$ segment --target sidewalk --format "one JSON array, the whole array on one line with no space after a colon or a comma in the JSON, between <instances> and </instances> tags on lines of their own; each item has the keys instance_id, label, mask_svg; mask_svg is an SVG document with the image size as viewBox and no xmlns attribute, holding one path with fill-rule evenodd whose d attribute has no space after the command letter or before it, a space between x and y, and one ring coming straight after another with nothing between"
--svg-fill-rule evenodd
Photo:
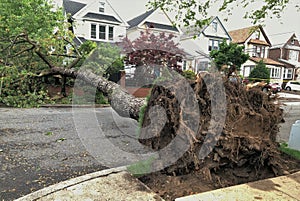
<instances>
[{"instance_id":1,"label":"sidewalk","mask_svg":"<svg viewBox=\"0 0 300 201\"><path fill-rule=\"evenodd\" d=\"M61 201L59 200L68 201L83 201L81 200L90 201L102 201L106 200L115 201L135 201L133 200L142 201L159 201L164 200L154 193L146 186L126 171L126 167L120 167L105 170L89 174L59 183L45 188L20 198L15 201L30 201L34 200L45 201Z\"/></svg>"},{"instance_id":2,"label":"sidewalk","mask_svg":"<svg viewBox=\"0 0 300 201\"><path fill-rule=\"evenodd\" d=\"M256 201L260 200L267 201L300 201L300 172L298 172L293 174L285 176L277 177L273 178L249 183L216 190L194 195L178 198L174 201Z\"/></svg>"},{"instance_id":3,"label":"sidewalk","mask_svg":"<svg viewBox=\"0 0 300 201\"><path fill-rule=\"evenodd\" d=\"M42 201L62 200L67 201L78 201L85 200L94 201L98 200L101 201L105 200L116 201L124 200L131 201L163 201L163 199L152 191L146 186L126 171L126 167L119 167L93 173L72 179L53 185L30 194L16 200L19 201L37 200ZM300 171L290 175L278 177L230 187L202 193L179 198L174 201L255 201L259 200L270 201L300 201Z\"/></svg>"}]
</instances>

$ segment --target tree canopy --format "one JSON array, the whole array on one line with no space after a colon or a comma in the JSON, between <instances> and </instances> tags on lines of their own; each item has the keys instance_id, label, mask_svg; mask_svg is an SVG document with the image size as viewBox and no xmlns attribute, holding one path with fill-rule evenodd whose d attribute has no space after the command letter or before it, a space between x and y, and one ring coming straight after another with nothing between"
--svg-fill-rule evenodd
<instances>
[{"instance_id":1,"label":"tree canopy","mask_svg":"<svg viewBox=\"0 0 300 201\"><path fill-rule=\"evenodd\" d=\"M230 15L235 5L236 6L240 6L244 8L248 8L251 6L255 5L254 9L244 14L244 17L252 20L254 24L260 22L266 18L275 16L279 18L281 17L282 11L286 8L287 4L293 2L295 6L299 9L300 4L298 0L262 0L258 1L250 0L244 0L240 1L228 0L219 1L215 0L151 0L149 4L155 8L159 7L165 10L171 10L178 14L176 16L176 21L178 21L186 26L193 24L202 27L208 22L211 17L208 12L209 8L213 5L218 5L218 12L224 12Z\"/></svg>"},{"instance_id":2,"label":"tree canopy","mask_svg":"<svg viewBox=\"0 0 300 201\"><path fill-rule=\"evenodd\" d=\"M210 56L212 57L214 62L216 66L219 71L225 71L228 73L228 77L229 76L234 72L237 70L240 70L241 65L246 62L249 57L249 55L244 53L244 46L239 46L238 44L234 43L229 43L229 44L224 40L220 45L218 50L213 50L210 52ZM227 66L231 67L228 70Z\"/></svg>"},{"instance_id":3,"label":"tree canopy","mask_svg":"<svg viewBox=\"0 0 300 201\"><path fill-rule=\"evenodd\" d=\"M259 81L264 81L269 82L270 78L270 69L268 69L262 59L261 61L259 61L255 68L250 72L249 78L250 80Z\"/></svg>"}]
</instances>

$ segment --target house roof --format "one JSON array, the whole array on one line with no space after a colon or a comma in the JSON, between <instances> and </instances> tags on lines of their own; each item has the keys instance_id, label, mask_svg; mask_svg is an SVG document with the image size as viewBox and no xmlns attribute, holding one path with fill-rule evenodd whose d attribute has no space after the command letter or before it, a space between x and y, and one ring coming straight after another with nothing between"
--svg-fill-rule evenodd
<instances>
[{"instance_id":1,"label":"house roof","mask_svg":"<svg viewBox=\"0 0 300 201\"><path fill-rule=\"evenodd\" d=\"M192 40L183 40L179 42L179 47L183 49L187 55L186 56L190 58L195 58L204 57L209 59L210 57L209 55L204 53L204 52L199 46L196 41Z\"/></svg>"},{"instance_id":2,"label":"house roof","mask_svg":"<svg viewBox=\"0 0 300 201\"><path fill-rule=\"evenodd\" d=\"M90 12L86 14L83 18L86 18L98 20L103 20L112 22L116 22L121 23L121 21L120 21L113 16L107 15L96 13L94 13Z\"/></svg>"},{"instance_id":3,"label":"house roof","mask_svg":"<svg viewBox=\"0 0 300 201\"><path fill-rule=\"evenodd\" d=\"M271 46L271 43L268 38L261 25L256 25L258 26L253 26L240 29L229 31L229 35L231 36L233 44L234 43L239 43L237 44L245 43L250 36L257 30L260 29L265 38L267 43L264 44L267 45Z\"/></svg>"},{"instance_id":4,"label":"house roof","mask_svg":"<svg viewBox=\"0 0 300 201\"><path fill-rule=\"evenodd\" d=\"M176 27L168 25L162 24L157 23L149 22L146 21L145 23L148 27L161 29L175 31L179 31Z\"/></svg>"},{"instance_id":5,"label":"house roof","mask_svg":"<svg viewBox=\"0 0 300 201\"><path fill-rule=\"evenodd\" d=\"M63 6L67 14L71 14L72 17L74 15L84 7L86 6L86 4L72 1L68 0L63 0Z\"/></svg>"},{"instance_id":6,"label":"house roof","mask_svg":"<svg viewBox=\"0 0 300 201\"><path fill-rule=\"evenodd\" d=\"M73 40L76 45L79 46L86 41L88 40L83 37L74 37L74 39Z\"/></svg>"},{"instance_id":7,"label":"house roof","mask_svg":"<svg viewBox=\"0 0 300 201\"><path fill-rule=\"evenodd\" d=\"M262 61L266 64L278 66L283 66L285 65L281 63L272 59L268 58L251 57L249 59L253 61L258 63L259 61L264 60Z\"/></svg>"},{"instance_id":8,"label":"house roof","mask_svg":"<svg viewBox=\"0 0 300 201\"><path fill-rule=\"evenodd\" d=\"M292 65L294 67L298 67L296 68L300 67L300 62L296 61L287 60L281 59L278 60L281 62L282 62Z\"/></svg>"},{"instance_id":9,"label":"house roof","mask_svg":"<svg viewBox=\"0 0 300 201\"><path fill-rule=\"evenodd\" d=\"M270 40L272 41L273 47L274 48L282 47L288 42L291 37L296 36L295 33L291 32L286 32L284 33L279 33L270 35Z\"/></svg>"},{"instance_id":10,"label":"house roof","mask_svg":"<svg viewBox=\"0 0 300 201\"><path fill-rule=\"evenodd\" d=\"M249 43L261 45L264 45L269 46L270 44L265 41L256 39L250 39Z\"/></svg>"},{"instance_id":11,"label":"house roof","mask_svg":"<svg viewBox=\"0 0 300 201\"><path fill-rule=\"evenodd\" d=\"M230 35L225 28L222 23L218 16L213 16L215 17L212 17L207 25L201 28L200 28L197 26L185 28L183 28L183 32L184 32L182 37L181 37L182 39L189 38L196 36L202 33L204 34L205 29L215 20L217 20L221 23L220 24L225 31L229 38L229 40L233 40L232 39Z\"/></svg>"},{"instance_id":12,"label":"house roof","mask_svg":"<svg viewBox=\"0 0 300 201\"><path fill-rule=\"evenodd\" d=\"M128 23L130 27L128 28L132 28L137 26L149 16L156 10L153 9L151 10L150 10L132 19L127 22Z\"/></svg>"}]
</instances>

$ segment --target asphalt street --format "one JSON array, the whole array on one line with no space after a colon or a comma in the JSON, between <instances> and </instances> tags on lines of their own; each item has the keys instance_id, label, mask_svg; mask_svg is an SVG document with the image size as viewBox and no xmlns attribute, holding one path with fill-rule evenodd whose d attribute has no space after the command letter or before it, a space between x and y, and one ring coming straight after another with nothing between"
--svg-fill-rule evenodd
<instances>
[{"instance_id":1,"label":"asphalt street","mask_svg":"<svg viewBox=\"0 0 300 201\"><path fill-rule=\"evenodd\" d=\"M130 164L141 159L143 155L150 152L137 141L137 122L128 118L121 118L109 107L107 108L46 108L22 109L0 108L0 165L1 169L0 174L0 200L12 200L21 196L58 182L81 175L112 167ZM288 141L290 129L293 123L300 118L300 102L294 102L283 105L286 122L282 124L278 136L278 141Z\"/></svg>"},{"instance_id":2,"label":"asphalt street","mask_svg":"<svg viewBox=\"0 0 300 201\"><path fill-rule=\"evenodd\" d=\"M74 110L71 108L46 108L24 109L0 108L0 165L1 169L0 174L0 200L11 200L57 182L88 173L100 170L107 168L130 164L135 161L134 157L141 153L148 152L138 142L136 138L137 124L134 120L127 118L121 118L113 112L112 108L81 108ZM79 132L82 125L87 127L84 132ZM92 129L89 122L98 127Z\"/></svg>"}]
</instances>

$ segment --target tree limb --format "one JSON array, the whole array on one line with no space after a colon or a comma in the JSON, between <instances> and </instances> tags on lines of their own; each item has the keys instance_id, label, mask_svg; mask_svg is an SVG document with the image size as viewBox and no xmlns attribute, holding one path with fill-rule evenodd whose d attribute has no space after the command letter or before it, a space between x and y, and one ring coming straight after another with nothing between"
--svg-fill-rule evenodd
<instances>
[{"instance_id":1,"label":"tree limb","mask_svg":"<svg viewBox=\"0 0 300 201\"><path fill-rule=\"evenodd\" d=\"M54 67L51 69L53 73L58 73L65 76L79 79L83 81L96 88L107 96L113 109L122 117L128 117L137 120L139 119L140 108L146 103L145 100L146 99L136 98L129 94L128 92L121 88L121 86L113 82L109 81L105 78L101 76L99 76L88 70L77 71L74 69L68 69L60 67Z\"/></svg>"}]
</instances>

